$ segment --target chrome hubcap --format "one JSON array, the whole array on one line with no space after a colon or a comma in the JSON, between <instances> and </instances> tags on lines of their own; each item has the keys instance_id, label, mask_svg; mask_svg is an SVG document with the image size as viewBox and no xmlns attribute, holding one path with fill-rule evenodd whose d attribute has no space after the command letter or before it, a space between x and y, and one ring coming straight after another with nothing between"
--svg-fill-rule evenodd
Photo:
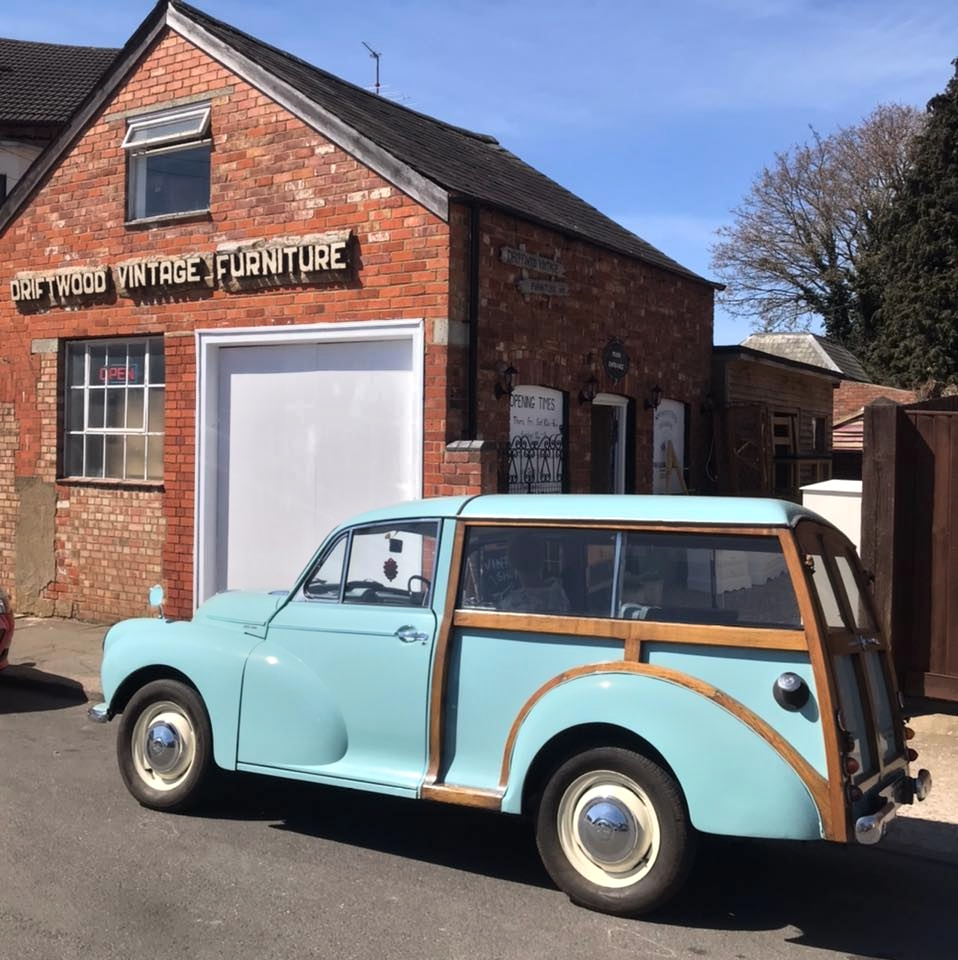
<instances>
[{"instance_id":1,"label":"chrome hubcap","mask_svg":"<svg viewBox=\"0 0 958 960\"><path fill-rule=\"evenodd\" d=\"M584 774L569 784L560 801L557 812L558 839L569 864L587 880L605 888L623 888L638 882L651 870L658 856L661 840L658 816L650 798L638 783L618 771L598 770Z\"/></svg>"},{"instance_id":2,"label":"chrome hubcap","mask_svg":"<svg viewBox=\"0 0 958 960\"><path fill-rule=\"evenodd\" d=\"M613 867L629 859L635 849L638 836L638 829L635 821L626 807L612 798L600 798L589 802L580 810L577 828L579 837L586 852L596 863Z\"/></svg>"},{"instance_id":3,"label":"chrome hubcap","mask_svg":"<svg viewBox=\"0 0 958 960\"><path fill-rule=\"evenodd\" d=\"M180 785L190 773L196 757L196 734L191 719L181 706L170 701L158 701L146 707L136 721L130 743L133 765L139 778L153 789L164 791L173 789Z\"/></svg>"},{"instance_id":4,"label":"chrome hubcap","mask_svg":"<svg viewBox=\"0 0 958 960\"><path fill-rule=\"evenodd\" d=\"M175 768L183 748L178 732L174 726L164 721L160 721L153 724L147 732L146 755L150 767L157 773L161 775Z\"/></svg>"}]
</instances>

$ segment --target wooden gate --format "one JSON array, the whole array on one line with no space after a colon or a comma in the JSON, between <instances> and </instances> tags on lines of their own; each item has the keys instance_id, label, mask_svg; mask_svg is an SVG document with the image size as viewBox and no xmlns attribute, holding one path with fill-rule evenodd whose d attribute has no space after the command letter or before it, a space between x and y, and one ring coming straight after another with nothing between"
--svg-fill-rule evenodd
<instances>
[{"instance_id":1,"label":"wooden gate","mask_svg":"<svg viewBox=\"0 0 958 960\"><path fill-rule=\"evenodd\" d=\"M901 406L882 398L866 407L864 420L862 526L862 559L875 576L875 593L882 625L892 639L894 659L905 694L958 701L958 397Z\"/></svg>"}]
</instances>

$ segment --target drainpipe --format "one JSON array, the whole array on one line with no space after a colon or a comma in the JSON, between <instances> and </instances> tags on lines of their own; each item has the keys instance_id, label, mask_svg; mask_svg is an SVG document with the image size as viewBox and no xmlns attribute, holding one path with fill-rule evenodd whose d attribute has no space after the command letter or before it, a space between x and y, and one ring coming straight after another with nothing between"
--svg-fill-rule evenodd
<instances>
[{"instance_id":1,"label":"drainpipe","mask_svg":"<svg viewBox=\"0 0 958 960\"><path fill-rule=\"evenodd\" d=\"M471 441L477 439L478 428L477 424L478 416L477 406L478 348L479 280L480 234L480 212L478 204L473 201L469 205L468 299L467 312L468 332L466 370L466 418L463 439Z\"/></svg>"}]
</instances>

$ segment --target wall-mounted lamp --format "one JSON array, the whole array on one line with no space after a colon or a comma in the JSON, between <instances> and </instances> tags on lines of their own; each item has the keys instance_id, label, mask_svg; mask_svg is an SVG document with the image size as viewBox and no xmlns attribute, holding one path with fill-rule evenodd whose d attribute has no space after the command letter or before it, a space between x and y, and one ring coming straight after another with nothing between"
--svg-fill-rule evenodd
<instances>
[{"instance_id":1,"label":"wall-mounted lamp","mask_svg":"<svg viewBox=\"0 0 958 960\"><path fill-rule=\"evenodd\" d=\"M592 402L595 398L597 394L599 385L597 379L593 374L585 383L579 394L579 403L585 403Z\"/></svg>"},{"instance_id":2,"label":"wall-mounted lamp","mask_svg":"<svg viewBox=\"0 0 958 960\"><path fill-rule=\"evenodd\" d=\"M710 389L704 398L699 411L704 415L708 416L713 414L715 407L715 398Z\"/></svg>"},{"instance_id":3,"label":"wall-mounted lamp","mask_svg":"<svg viewBox=\"0 0 958 960\"><path fill-rule=\"evenodd\" d=\"M662 389L657 383L650 391L648 396L644 399L644 408L654 410L658 408L662 399Z\"/></svg>"},{"instance_id":4,"label":"wall-mounted lamp","mask_svg":"<svg viewBox=\"0 0 958 960\"><path fill-rule=\"evenodd\" d=\"M515 379L518 374L518 370L510 364L506 366L500 363L498 369L498 379L495 385L494 390L496 398L498 399L504 396L510 396L513 392L515 385Z\"/></svg>"}]
</instances>

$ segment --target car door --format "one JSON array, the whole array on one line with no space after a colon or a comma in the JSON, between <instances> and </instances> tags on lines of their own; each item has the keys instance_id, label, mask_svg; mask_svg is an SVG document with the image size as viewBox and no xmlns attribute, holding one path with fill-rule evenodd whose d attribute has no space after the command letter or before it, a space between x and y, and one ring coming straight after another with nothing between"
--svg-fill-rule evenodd
<instances>
[{"instance_id":1,"label":"car door","mask_svg":"<svg viewBox=\"0 0 958 960\"><path fill-rule=\"evenodd\" d=\"M251 654L244 674L237 759L239 768L284 771L326 781L360 781L371 787L399 793L414 793L426 770L429 682L437 619L431 604L440 523L418 520L358 527L340 535L323 552L296 594L271 620L265 640Z\"/></svg>"}]
</instances>

